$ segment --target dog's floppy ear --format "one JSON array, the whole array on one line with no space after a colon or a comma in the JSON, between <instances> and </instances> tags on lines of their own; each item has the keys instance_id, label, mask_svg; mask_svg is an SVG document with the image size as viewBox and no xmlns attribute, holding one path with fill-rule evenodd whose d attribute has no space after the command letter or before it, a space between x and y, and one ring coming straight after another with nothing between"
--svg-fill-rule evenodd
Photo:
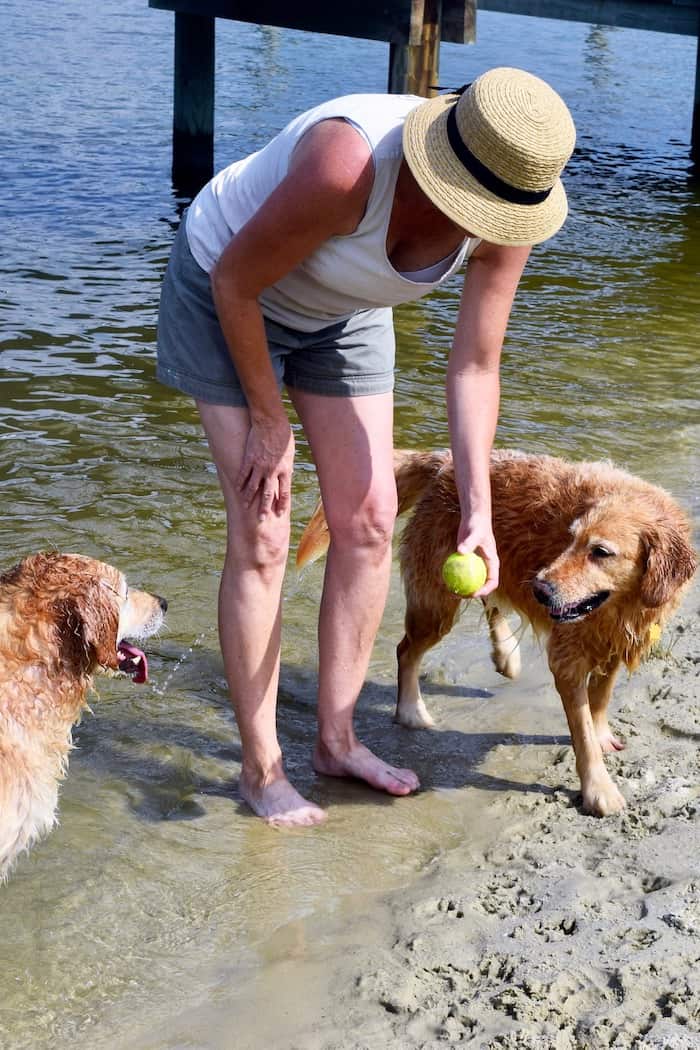
<instances>
[{"instance_id":1,"label":"dog's floppy ear","mask_svg":"<svg viewBox=\"0 0 700 1050\"><path fill-rule=\"evenodd\" d=\"M697 559L694 551L690 545L684 529L669 518L660 518L657 522L647 527L642 537L646 558L645 570L641 583L641 597L644 604L649 607L659 607L671 599L678 589L692 577L697 567Z\"/></svg>"},{"instance_id":2,"label":"dog's floppy ear","mask_svg":"<svg viewBox=\"0 0 700 1050\"><path fill-rule=\"evenodd\" d=\"M62 658L78 672L88 673L98 666L118 670L117 639L119 616L117 607L104 588L97 584L87 584L85 590L78 595L59 600L54 604L57 628Z\"/></svg>"}]
</instances>

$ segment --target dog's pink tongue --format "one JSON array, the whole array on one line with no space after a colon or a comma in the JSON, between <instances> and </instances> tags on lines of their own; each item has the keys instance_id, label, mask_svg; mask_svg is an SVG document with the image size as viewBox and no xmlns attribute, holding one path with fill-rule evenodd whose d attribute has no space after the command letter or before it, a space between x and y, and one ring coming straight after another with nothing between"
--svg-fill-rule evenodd
<instances>
[{"instance_id":1,"label":"dog's pink tongue","mask_svg":"<svg viewBox=\"0 0 700 1050\"><path fill-rule=\"evenodd\" d=\"M118 646L118 650L122 657L119 663L119 669L123 672L129 674L134 682L138 684L142 684L146 682L148 678L148 665L145 653L136 647L128 643L121 641Z\"/></svg>"}]
</instances>

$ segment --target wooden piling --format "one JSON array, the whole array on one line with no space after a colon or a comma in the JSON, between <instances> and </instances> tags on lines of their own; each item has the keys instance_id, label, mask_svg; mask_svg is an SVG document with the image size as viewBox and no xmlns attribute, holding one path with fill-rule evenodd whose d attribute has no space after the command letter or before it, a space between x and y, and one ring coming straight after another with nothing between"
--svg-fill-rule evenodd
<instances>
[{"instance_id":1,"label":"wooden piling","mask_svg":"<svg viewBox=\"0 0 700 1050\"><path fill-rule=\"evenodd\" d=\"M177 12L175 16L174 55L174 100L173 125L172 182L179 196L192 196L213 175L214 147L215 39L215 18Z\"/></svg>"},{"instance_id":2,"label":"wooden piling","mask_svg":"<svg viewBox=\"0 0 700 1050\"><path fill-rule=\"evenodd\" d=\"M698 19L698 33L696 57L695 82L691 139L691 156L699 176L700 174L700 13Z\"/></svg>"},{"instance_id":3,"label":"wooden piling","mask_svg":"<svg viewBox=\"0 0 700 1050\"><path fill-rule=\"evenodd\" d=\"M409 39L404 43L390 42L388 89L390 93L411 94L427 97L435 96L439 78L439 59L441 32L442 0L412 0Z\"/></svg>"}]
</instances>

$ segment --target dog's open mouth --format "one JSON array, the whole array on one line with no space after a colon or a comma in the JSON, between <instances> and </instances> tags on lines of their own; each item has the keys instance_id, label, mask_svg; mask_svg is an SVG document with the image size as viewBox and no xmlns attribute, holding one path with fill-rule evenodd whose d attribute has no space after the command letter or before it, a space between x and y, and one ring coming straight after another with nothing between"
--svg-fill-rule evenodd
<instances>
[{"instance_id":1,"label":"dog's open mouth","mask_svg":"<svg viewBox=\"0 0 700 1050\"><path fill-rule=\"evenodd\" d=\"M142 684L146 682L148 678L148 663L145 653L136 647L121 640L117 647L120 656L119 663L119 670L124 673L129 675L135 683Z\"/></svg>"},{"instance_id":2,"label":"dog's open mouth","mask_svg":"<svg viewBox=\"0 0 700 1050\"><path fill-rule=\"evenodd\" d=\"M599 607L607 600L610 595L610 591L601 591L588 597L577 603L573 603L566 605L554 605L549 607L548 611L551 619L558 623L572 622L582 618L589 614Z\"/></svg>"}]
</instances>

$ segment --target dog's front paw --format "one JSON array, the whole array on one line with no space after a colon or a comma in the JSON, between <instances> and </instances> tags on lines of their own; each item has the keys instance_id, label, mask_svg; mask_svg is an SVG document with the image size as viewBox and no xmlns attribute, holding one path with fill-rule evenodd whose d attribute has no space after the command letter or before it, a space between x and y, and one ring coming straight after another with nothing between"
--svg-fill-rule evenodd
<instances>
[{"instance_id":1,"label":"dog's front paw","mask_svg":"<svg viewBox=\"0 0 700 1050\"><path fill-rule=\"evenodd\" d=\"M603 728L597 728L597 737L603 753L612 753L624 750L626 746L624 742L617 737L610 729L608 725Z\"/></svg>"},{"instance_id":2,"label":"dog's front paw","mask_svg":"<svg viewBox=\"0 0 700 1050\"><path fill-rule=\"evenodd\" d=\"M619 790L606 773L605 777L596 778L582 787L583 795L583 812L599 817L609 816L623 811L626 807L626 801Z\"/></svg>"},{"instance_id":3,"label":"dog's front paw","mask_svg":"<svg viewBox=\"0 0 700 1050\"><path fill-rule=\"evenodd\" d=\"M414 729L430 728L434 726L434 720L430 714L422 698L420 697L416 700L398 702L395 715L394 721L399 724L407 728Z\"/></svg>"},{"instance_id":4,"label":"dog's front paw","mask_svg":"<svg viewBox=\"0 0 700 1050\"><path fill-rule=\"evenodd\" d=\"M521 669L521 663L520 650L518 645L513 646L511 642L509 647L493 645L492 654L492 661L497 672L509 679L515 679L520 675Z\"/></svg>"}]
</instances>

